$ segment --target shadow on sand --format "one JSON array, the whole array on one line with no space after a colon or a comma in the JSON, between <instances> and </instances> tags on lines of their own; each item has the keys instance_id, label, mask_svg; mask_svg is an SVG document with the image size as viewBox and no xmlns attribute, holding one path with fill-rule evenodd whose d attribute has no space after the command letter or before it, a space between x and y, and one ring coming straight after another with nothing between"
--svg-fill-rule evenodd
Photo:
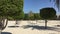
<instances>
[{"instance_id":1,"label":"shadow on sand","mask_svg":"<svg viewBox=\"0 0 60 34\"><path fill-rule=\"evenodd\" d=\"M55 27L60 27L60 25L55 25Z\"/></svg>"},{"instance_id":2,"label":"shadow on sand","mask_svg":"<svg viewBox=\"0 0 60 34\"><path fill-rule=\"evenodd\" d=\"M60 28L52 27L48 27L48 25L46 29L44 26L32 25L24 25L23 27L24 29L31 28L31 26L33 31L34 29L41 30L51 30L60 32Z\"/></svg>"},{"instance_id":3,"label":"shadow on sand","mask_svg":"<svg viewBox=\"0 0 60 34\"><path fill-rule=\"evenodd\" d=\"M13 33L7 32L3 32L0 34L11 34Z\"/></svg>"},{"instance_id":4,"label":"shadow on sand","mask_svg":"<svg viewBox=\"0 0 60 34\"><path fill-rule=\"evenodd\" d=\"M20 26L9 26L7 27L12 28L18 27Z\"/></svg>"}]
</instances>

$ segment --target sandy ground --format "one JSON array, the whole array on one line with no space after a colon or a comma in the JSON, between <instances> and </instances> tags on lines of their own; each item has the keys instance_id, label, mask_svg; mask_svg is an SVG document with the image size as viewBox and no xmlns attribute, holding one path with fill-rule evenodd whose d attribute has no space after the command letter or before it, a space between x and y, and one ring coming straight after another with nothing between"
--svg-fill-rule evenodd
<instances>
[{"instance_id":1,"label":"sandy ground","mask_svg":"<svg viewBox=\"0 0 60 34\"><path fill-rule=\"evenodd\" d=\"M8 32L14 34L60 34L60 26L56 26L59 25L60 25L60 21L58 20L48 20L48 25L47 23L48 26L46 30L43 26L45 25L44 20L38 20L36 24L36 21L17 21L19 22L18 25L15 25L15 21L8 21L8 25L7 26L2 32ZM20 26L18 27L9 27L11 26ZM31 26L26 26L29 25Z\"/></svg>"}]
</instances>

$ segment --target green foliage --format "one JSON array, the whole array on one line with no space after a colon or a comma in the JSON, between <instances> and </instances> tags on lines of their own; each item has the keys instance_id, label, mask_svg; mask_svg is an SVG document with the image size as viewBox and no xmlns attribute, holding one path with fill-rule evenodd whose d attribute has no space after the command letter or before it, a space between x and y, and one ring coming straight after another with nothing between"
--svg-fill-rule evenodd
<instances>
[{"instance_id":1,"label":"green foliage","mask_svg":"<svg viewBox=\"0 0 60 34\"><path fill-rule=\"evenodd\" d=\"M16 19L22 19L24 16L23 8L23 4L24 0L0 0L0 16L4 16L7 17L5 16L10 17Z\"/></svg>"},{"instance_id":2,"label":"green foliage","mask_svg":"<svg viewBox=\"0 0 60 34\"><path fill-rule=\"evenodd\" d=\"M19 15L12 16L14 17L12 18L19 20L24 19L24 12L21 11L19 14Z\"/></svg>"},{"instance_id":3,"label":"green foliage","mask_svg":"<svg viewBox=\"0 0 60 34\"><path fill-rule=\"evenodd\" d=\"M34 20L34 16L35 15L29 17L30 20Z\"/></svg>"},{"instance_id":4,"label":"green foliage","mask_svg":"<svg viewBox=\"0 0 60 34\"><path fill-rule=\"evenodd\" d=\"M56 12L54 8L42 8L40 11L40 16L44 19L50 19L55 17L56 16Z\"/></svg>"},{"instance_id":5,"label":"green foliage","mask_svg":"<svg viewBox=\"0 0 60 34\"><path fill-rule=\"evenodd\" d=\"M34 14L31 10L28 15L30 20L33 20L34 18Z\"/></svg>"},{"instance_id":6,"label":"green foliage","mask_svg":"<svg viewBox=\"0 0 60 34\"><path fill-rule=\"evenodd\" d=\"M28 20L29 18L28 14L25 14L24 19L24 20Z\"/></svg>"},{"instance_id":7,"label":"green foliage","mask_svg":"<svg viewBox=\"0 0 60 34\"><path fill-rule=\"evenodd\" d=\"M31 20L37 20L41 19L40 14L38 13L32 13L34 14L29 15L31 14L25 14L24 20L25 19L26 20L30 19Z\"/></svg>"},{"instance_id":8,"label":"green foliage","mask_svg":"<svg viewBox=\"0 0 60 34\"><path fill-rule=\"evenodd\" d=\"M41 19L40 16L40 14L38 13L34 13L34 19L38 20Z\"/></svg>"},{"instance_id":9,"label":"green foliage","mask_svg":"<svg viewBox=\"0 0 60 34\"><path fill-rule=\"evenodd\" d=\"M47 27L47 19L51 19L55 18L56 14L56 12L54 8L52 8L46 7L48 8L43 8L40 10L40 14L41 18L45 19L45 30Z\"/></svg>"},{"instance_id":10,"label":"green foliage","mask_svg":"<svg viewBox=\"0 0 60 34\"><path fill-rule=\"evenodd\" d=\"M15 18L13 18L9 16L8 15L8 20L13 20Z\"/></svg>"}]
</instances>

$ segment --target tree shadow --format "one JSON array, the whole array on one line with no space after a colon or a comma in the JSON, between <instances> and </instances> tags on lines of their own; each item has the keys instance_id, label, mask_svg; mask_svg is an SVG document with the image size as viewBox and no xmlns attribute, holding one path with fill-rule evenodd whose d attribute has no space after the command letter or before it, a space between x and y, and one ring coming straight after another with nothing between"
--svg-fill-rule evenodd
<instances>
[{"instance_id":1,"label":"tree shadow","mask_svg":"<svg viewBox=\"0 0 60 34\"><path fill-rule=\"evenodd\" d=\"M7 27L12 28L18 27L20 26L9 26Z\"/></svg>"},{"instance_id":2,"label":"tree shadow","mask_svg":"<svg viewBox=\"0 0 60 34\"><path fill-rule=\"evenodd\" d=\"M52 27L48 27L48 25L46 29L44 26L32 25L24 25L23 27L24 29L31 28L31 26L33 31L34 29L41 30L51 30L60 32L60 28Z\"/></svg>"},{"instance_id":3,"label":"tree shadow","mask_svg":"<svg viewBox=\"0 0 60 34\"><path fill-rule=\"evenodd\" d=\"M55 25L56 27L60 27L60 25Z\"/></svg>"},{"instance_id":4,"label":"tree shadow","mask_svg":"<svg viewBox=\"0 0 60 34\"><path fill-rule=\"evenodd\" d=\"M1 32L1 34L11 34L13 33L7 32Z\"/></svg>"}]
</instances>

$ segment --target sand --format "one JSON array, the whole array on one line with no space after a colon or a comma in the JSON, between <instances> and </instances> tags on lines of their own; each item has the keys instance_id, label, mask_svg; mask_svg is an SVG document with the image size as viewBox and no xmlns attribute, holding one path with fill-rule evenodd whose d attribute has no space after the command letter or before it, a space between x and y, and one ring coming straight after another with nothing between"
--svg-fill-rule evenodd
<instances>
[{"instance_id":1,"label":"sand","mask_svg":"<svg viewBox=\"0 0 60 34\"><path fill-rule=\"evenodd\" d=\"M60 20L48 20L48 25L47 23L48 29L41 28L45 25L44 21L45 22L44 20L37 20L37 24L36 21L25 21L21 20L23 21L17 21L19 22L18 25L15 25L15 21L8 21L8 25L7 26L2 32L8 32L14 34L60 34L60 26L56 26L59 25L60 25ZM26 25L30 25L35 26L37 27L26 27ZM8 27L10 26L20 26L18 27ZM30 24L30 22L31 22L31 23ZM25 28L24 29L24 27L25 27Z\"/></svg>"}]
</instances>

